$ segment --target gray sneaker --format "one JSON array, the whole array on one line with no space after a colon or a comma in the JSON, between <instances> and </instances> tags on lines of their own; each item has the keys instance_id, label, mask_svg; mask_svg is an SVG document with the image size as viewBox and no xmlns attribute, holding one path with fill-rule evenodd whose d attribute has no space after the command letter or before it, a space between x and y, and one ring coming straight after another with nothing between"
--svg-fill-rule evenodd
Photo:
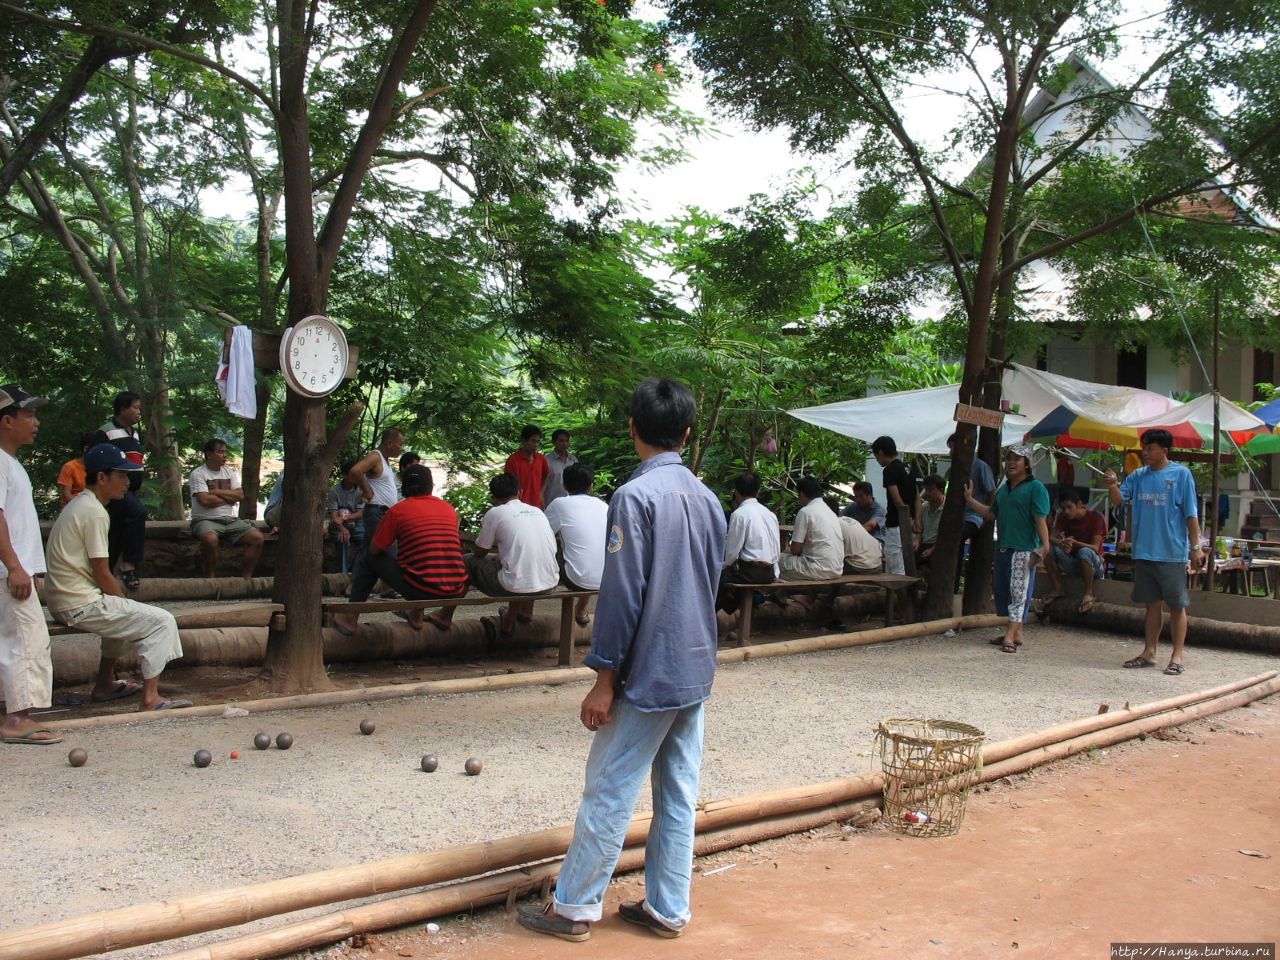
<instances>
[{"instance_id":1,"label":"gray sneaker","mask_svg":"<svg viewBox=\"0 0 1280 960\"><path fill-rule=\"evenodd\" d=\"M531 904L519 906L518 915L519 924L529 930L557 937L570 942L583 942L591 937L590 925L586 922L571 920L560 916L553 911L553 902L549 900L542 904Z\"/></svg>"},{"instance_id":2,"label":"gray sneaker","mask_svg":"<svg viewBox=\"0 0 1280 960\"><path fill-rule=\"evenodd\" d=\"M670 928L662 924L645 910L643 901L629 901L620 903L619 914L623 920L648 929L656 935L666 939L674 939L680 937L684 931Z\"/></svg>"}]
</instances>

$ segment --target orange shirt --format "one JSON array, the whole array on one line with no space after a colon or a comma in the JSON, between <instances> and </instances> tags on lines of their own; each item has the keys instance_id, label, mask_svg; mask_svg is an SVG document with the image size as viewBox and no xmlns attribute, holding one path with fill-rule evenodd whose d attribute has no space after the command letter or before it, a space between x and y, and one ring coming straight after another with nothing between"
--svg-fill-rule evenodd
<instances>
[{"instance_id":1,"label":"orange shirt","mask_svg":"<svg viewBox=\"0 0 1280 960\"><path fill-rule=\"evenodd\" d=\"M61 491L61 504L63 508L86 487L86 472L83 462L77 458L66 462L62 467L56 482L60 488L70 486L70 492Z\"/></svg>"}]
</instances>

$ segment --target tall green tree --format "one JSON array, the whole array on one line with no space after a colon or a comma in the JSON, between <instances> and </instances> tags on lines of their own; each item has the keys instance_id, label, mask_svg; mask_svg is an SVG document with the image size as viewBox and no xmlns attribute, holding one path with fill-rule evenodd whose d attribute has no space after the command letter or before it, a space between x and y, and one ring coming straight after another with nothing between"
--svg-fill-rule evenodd
<instances>
[{"instance_id":1,"label":"tall green tree","mask_svg":"<svg viewBox=\"0 0 1280 960\"><path fill-rule=\"evenodd\" d=\"M1075 55L1103 59L1120 50L1128 26L1123 6L1067 0L1053 4L1018 2L995 5L956 0L907 5L879 0L834 0L817 4L792 0L670 0L672 28L689 38L695 61L709 74L713 99L760 127L786 126L797 147L844 154L869 168L883 184L911 194L925 210L968 329L960 400L979 404L993 375L987 357L1004 346L991 340L993 321L1002 332L1016 298L1019 270L1202 193L1207 185L1259 186L1267 182L1280 131L1274 110L1277 3L1269 0L1225 7L1198 2L1172 4L1163 20L1144 21L1145 42L1131 79L1115 84L1064 84ZM1028 207L1040 187L1090 165L1097 143L1126 132L1139 120L1151 127L1147 142L1169 146L1136 152L1129 195L1081 211L1083 222L1053 231ZM949 612L963 501L959 483L948 491L946 513L926 608L934 616ZM917 125L904 109L906 94L955 90L944 124ZM972 456L974 427L962 423L955 475L966 476ZM1269 68L1249 77L1226 67L1237 55L1267 62ZM949 167L957 153L971 157L975 174ZM1058 135L1038 137L1036 128L1052 118ZM1041 110L1029 109L1042 89L1053 97ZM1043 226L1034 243L1026 242L1037 223Z\"/></svg>"}]
</instances>

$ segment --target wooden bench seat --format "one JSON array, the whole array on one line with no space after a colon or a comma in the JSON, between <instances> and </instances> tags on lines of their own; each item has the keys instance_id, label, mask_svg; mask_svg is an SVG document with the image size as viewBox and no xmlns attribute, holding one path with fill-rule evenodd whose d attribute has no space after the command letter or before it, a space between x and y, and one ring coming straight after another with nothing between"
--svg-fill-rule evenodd
<instances>
[{"instance_id":1,"label":"wooden bench seat","mask_svg":"<svg viewBox=\"0 0 1280 960\"><path fill-rule=\"evenodd\" d=\"M484 596L478 597L436 598L416 600L383 600L354 603L346 602L322 602L322 613L329 615L336 613L347 614L375 613L485 605L509 602L513 600L528 600L532 601L552 599L561 601L561 614L558 661L559 666L570 666L572 661L574 614L575 602L580 598L597 596L599 591L555 591L515 596L493 597Z\"/></svg>"},{"instance_id":2,"label":"wooden bench seat","mask_svg":"<svg viewBox=\"0 0 1280 960\"><path fill-rule=\"evenodd\" d=\"M915 607L914 588L923 582L921 577L882 573L848 575L822 580L780 580L763 584L730 583L729 587L737 591L739 602L739 614L738 637L740 645L749 645L752 623L752 595L758 591L773 591L780 590L789 592L816 593L826 590L835 591L845 585L862 585L879 587L885 590L885 626L892 626L895 610L895 594L903 591L906 607L905 616L910 620L915 620Z\"/></svg>"}]
</instances>

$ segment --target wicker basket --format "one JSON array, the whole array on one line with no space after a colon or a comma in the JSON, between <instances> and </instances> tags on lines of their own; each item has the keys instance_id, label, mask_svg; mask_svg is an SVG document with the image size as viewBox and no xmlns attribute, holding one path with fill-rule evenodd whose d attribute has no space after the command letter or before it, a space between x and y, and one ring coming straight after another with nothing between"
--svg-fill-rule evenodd
<instances>
[{"instance_id":1,"label":"wicker basket","mask_svg":"<svg viewBox=\"0 0 1280 960\"><path fill-rule=\"evenodd\" d=\"M963 820L968 792L981 766L981 747L985 734L971 725L951 721L910 718L888 718L879 723L877 733L877 748L884 777L883 810L885 820L894 831L905 835L931 837L951 836L957 833Z\"/></svg>"}]
</instances>

